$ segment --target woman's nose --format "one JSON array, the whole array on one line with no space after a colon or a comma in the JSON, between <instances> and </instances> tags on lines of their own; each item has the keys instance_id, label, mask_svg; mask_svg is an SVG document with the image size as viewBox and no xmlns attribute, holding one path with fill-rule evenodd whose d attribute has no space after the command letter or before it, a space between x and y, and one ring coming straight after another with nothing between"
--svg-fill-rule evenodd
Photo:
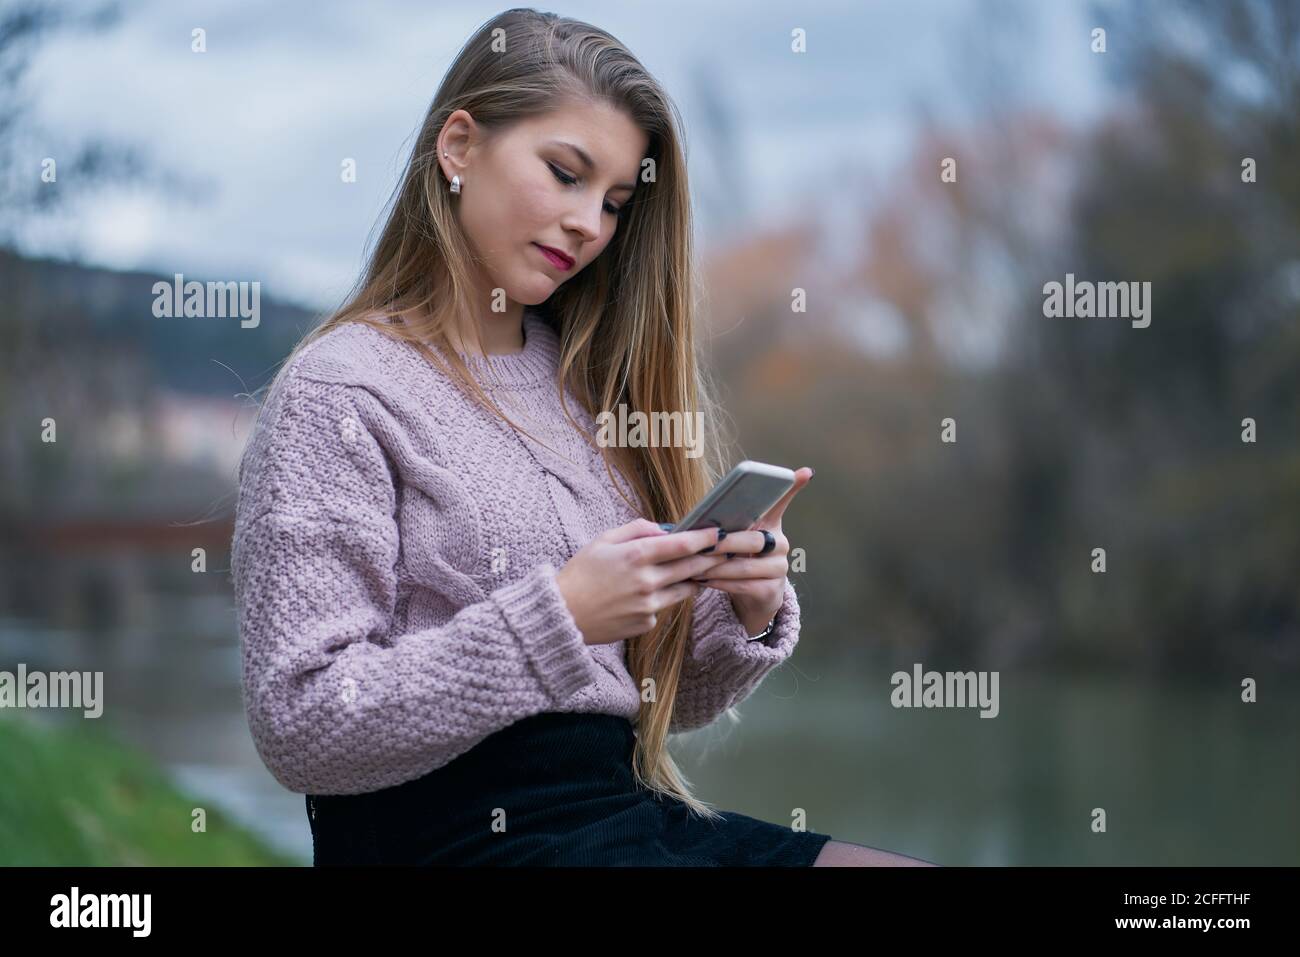
<instances>
[{"instance_id":1,"label":"woman's nose","mask_svg":"<svg viewBox=\"0 0 1300 957\"><path fill-rule=\"evenodd\" d=\"M593 210L585 205L572 211L567 219L567 226L579 234L586 241L592 241L599 237L602 200Z\"/></svg>"}]
</instances>

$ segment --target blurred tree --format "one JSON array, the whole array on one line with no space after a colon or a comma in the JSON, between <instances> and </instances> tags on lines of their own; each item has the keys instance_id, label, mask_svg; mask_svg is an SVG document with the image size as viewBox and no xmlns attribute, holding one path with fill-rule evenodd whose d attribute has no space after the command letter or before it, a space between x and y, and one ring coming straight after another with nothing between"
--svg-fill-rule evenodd
<instances>
[{"instance_id":1,"label":"blurred tree","mask_svg":"<svg viewBox=\"0 0 1300 957\"><path fill-rule=\"evenodd\" d=\"M1282 0L1166 1L1093 10L1109 32L1109 52L1094 57L1116 89L1100 122L1075 130L1019 98L1034 79L1011 82L1027 45L1003 37L1004 19L979 8L977 19L997 22L996 42L963 45L972 70L960 69L970 122L925 113L912 155L881 186L882 196L864 226L864 256L833 297L847 313L861 307L857 290L899 318L908 332L900 357L866 359L816 342L799 390L775 390L781 366L806 369L789 350L766 358L739 408L740 433L767 446L775 459L817 463L821 492L797 505L795 528L816 562L808 607L854 655L882 653L894 666L914 661L995 668L1019 662L1210 672L1300 667L1300 209L1300 7ZM1043 285L1070 272L1081 280L1151 282L1152 323L1139 330L1126 319L1049 319L1043 315ZM951 155L960 162L957 182L940 181L940 162ZM958 442L938 443L940 420L958 420ZM1241 419L1259 421L1260 442L1241 442ZM1107 573L1093 572L1093 548L1107 549ZM1257 163L1257 181L1242 182L1242 160ZM977 356L963 345L982 339L993 346Z\"/></svg>"},{"instance_id":2,"label":"blurred tree","mask_svg":"<svg viewBox=\"0 0 1300 957\"><path fill-rule=\"evenodd\" d=\"M24 84L34 49L42 42L62 32L107 30L120 20L120 5L111 2L87 9L86 4L34 2L9 2L0 8L0 167L6 174L0 182L0 245L10 245L21 217L48 211L78 194L84 186L139 179L147 170L139 149L96 137L74 141L53 133L32 117ZM42 181L41 159L52 156L58 163L59 189Z\"/></svg>"},{"instance_id":3,"label":"blurred tree","mask_svg":"<svg viewBox=\"0 0 1300 957\"><path fill-rule=\"evenodd\" d=\"M1055 442L1069 470L1069 527L1064 530L1056 576L1073 646L1103 649L1156 666L1212 667L1225 661L1297 663L1300 555L1300 106L1300 10L1291 0L1180 0L1149 5L1099 5L1093 10L1111 40L1102 64L1119 90L1118 107L1084 144L1065 268L1082 280L1151 282L1151 325L1137 330L1123 319L1043 319L1041 283L1064 275L1026 275L1023 331L1014 365L1017 397L1049 389L1065 397L1055 429L1031 407L1040 441ZM1087 552L1109 543L1110 568L1104 580L1089 571ZM1241 420L1249 415L1260 424L1257 444L1241 442ZM1243 181L1243 160L1255 160L1256 181Z\"/></svg>"}]
</instances>

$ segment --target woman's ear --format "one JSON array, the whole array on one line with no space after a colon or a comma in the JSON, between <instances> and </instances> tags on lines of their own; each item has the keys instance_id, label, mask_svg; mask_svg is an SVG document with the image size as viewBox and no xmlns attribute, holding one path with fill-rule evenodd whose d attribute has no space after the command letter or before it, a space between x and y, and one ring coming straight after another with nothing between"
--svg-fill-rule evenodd
<instances>
[{"instance_id":1,"label":"woman's ear","mask_svg":"<svg viewBox=\"0 0 1300 957\"><path fill-rule=\"evenodd\" d=\"M436 158L446 181L450 182L454 176L460 175L462 183L466 178L466 171L469 165L469 156L473 148L481 138L481 132L470 114L465 109L457 109L447 119L438 138L438 153Z\"/></svg>"}]
</instances>

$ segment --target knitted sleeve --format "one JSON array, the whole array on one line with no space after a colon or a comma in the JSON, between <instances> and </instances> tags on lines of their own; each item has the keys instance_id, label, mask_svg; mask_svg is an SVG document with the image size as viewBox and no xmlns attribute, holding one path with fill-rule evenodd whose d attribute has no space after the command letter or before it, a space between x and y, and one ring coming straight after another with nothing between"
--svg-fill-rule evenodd
<instances>
[{"instance_id":1,"label":"knitted sleeve","mask_svg":"<svg viewBox=\"0 0 1300 957\"><path fill-rule=\"evenodd\" d=\"M294 375L269 399L240 464L240 490L231 560L242 652L244 706L258 753L277 780L292 792L349 795L398 785L444 765L492 733L524 717L551 709L598 678L600 670L555 584L555 567L542 563L437 626L401 633L393 627L400 545L395 488L384 446L357 413L356 386L319 382Z\"/></svg>"},{"instance_id":2,"label":"knitted sleeve","mask_svg":"<svg viewBox=\"0 0 1300 957\"><path fill-rule=\"evenodd\" d=\"M728 593L714 588L704 588L694 600L691 652L684 661L669 731L674 733L704 727L726 710L744 701L771 671L791 656L799 640L800 612L793 584L787 578L784 596L773 631L766 639L751 640L736 614Z\"/></svg>"}]
</instances>

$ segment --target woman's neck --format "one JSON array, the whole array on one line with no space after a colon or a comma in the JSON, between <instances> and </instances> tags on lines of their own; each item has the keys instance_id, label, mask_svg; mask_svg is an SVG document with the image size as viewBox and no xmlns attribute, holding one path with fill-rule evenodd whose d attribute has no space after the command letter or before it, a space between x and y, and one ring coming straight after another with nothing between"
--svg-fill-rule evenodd
<instances>
[{"instance_id":1,"label":"woman's neck","mask_svg":"<svg viewBox=\"0 0 1300 957\"><path fill-rule=\"evenodd\" d=\"M478 338L484 355L517 355L523 351L525 342L523 317L525 306L512 302L505 312L494 312L489 310L474 318L478 328ZM448 330L448 337L454 350L462 354L471 353L472 345L461 339L456 330Z\"/></svg>"}]
</instances>

